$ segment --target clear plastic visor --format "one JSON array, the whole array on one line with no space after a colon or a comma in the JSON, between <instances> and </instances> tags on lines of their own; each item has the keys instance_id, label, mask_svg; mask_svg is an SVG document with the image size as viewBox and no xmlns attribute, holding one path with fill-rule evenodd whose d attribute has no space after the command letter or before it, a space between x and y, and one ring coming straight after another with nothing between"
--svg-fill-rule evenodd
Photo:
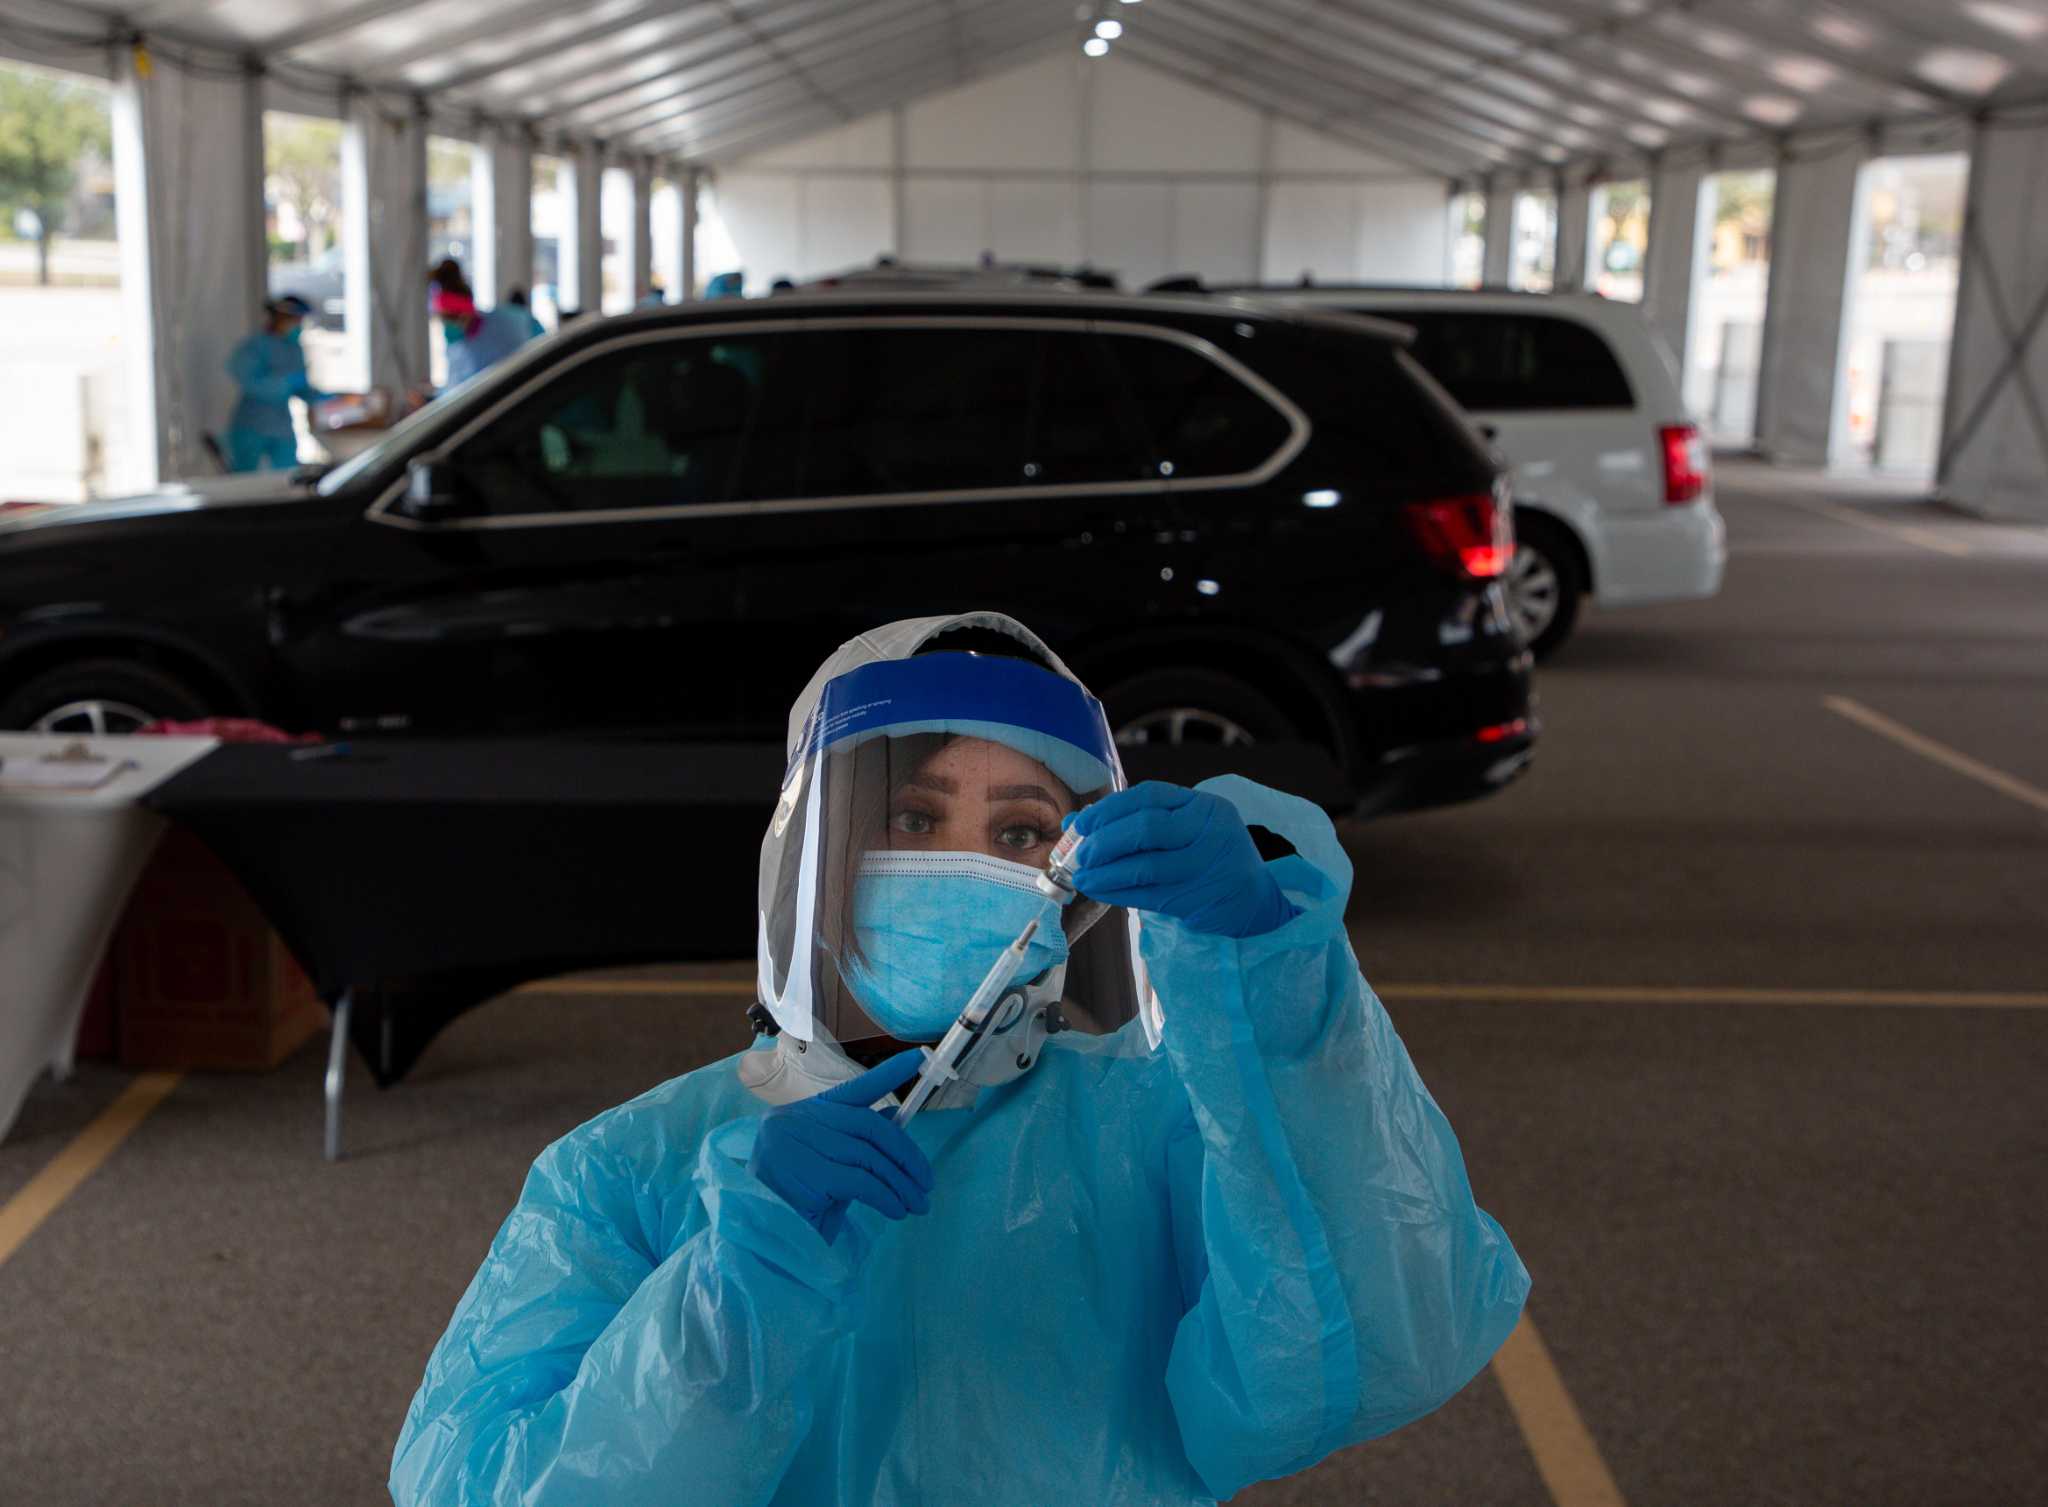
<instances>
[{"instance_id":1,"label":"clear plastic visor","mask_svg":"<svg viewBox=\"0 0 2048 1507\"><path fill-rule=\"evenodd\" d=\"M827 683L788 775L769 836L762 911L761 994L783 1029L806 1041L821 1027L843 1045L883 1037L906 1041L936 1040L1002 954L1035 921L1014 983L1060 984L1063 1013L1076 1030L1112 1032L1132 1016L1137 995L1127 927L1098 925L1107 908L1079 898L1064 906L1037 885L1067 816L1124 783L1101 706L1077 684L1020 660L938 652L864 667Z\"/></svg>"}]
</instances>

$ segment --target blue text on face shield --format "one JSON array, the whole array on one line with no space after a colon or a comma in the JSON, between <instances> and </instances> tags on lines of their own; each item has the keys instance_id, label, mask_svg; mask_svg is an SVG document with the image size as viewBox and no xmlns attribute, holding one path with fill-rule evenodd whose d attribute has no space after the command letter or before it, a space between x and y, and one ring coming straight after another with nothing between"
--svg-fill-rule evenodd
<instances>
[{"instance_id":1,"label":"blue text on face shield","mask_svg":"<svg viewBox=\"0 0 2048 1507\"><path fill-rule=\"evenodd\" d=\"M841 959L841 976L873 1021L899 1040L920 1041L940 1037L959 1013L998 956L1034 918L1041 923L1015 978L1024 983L1066 960L1067 946L1057 906L1034 888L1037 869L974 853L871 854L856 883L853 920L860 956Z\"/></svg>"}]
</instances>

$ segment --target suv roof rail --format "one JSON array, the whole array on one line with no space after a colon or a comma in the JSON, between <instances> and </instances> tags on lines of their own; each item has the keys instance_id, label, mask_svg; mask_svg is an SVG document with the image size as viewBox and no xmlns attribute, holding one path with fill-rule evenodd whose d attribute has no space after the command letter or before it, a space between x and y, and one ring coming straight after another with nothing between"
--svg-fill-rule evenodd
<instances>
[{"instance_id":1,"label":"suv roof rail","mask_svg":"<svg viewBox=\"0 0 2048 1507\"><path fill-rule=\"evenodd\" d=\"M1207 283L1192 275L1173 275L1156 281L1143 290L1149 294L1224 294L1240 296L1279 295L1320 292L1351 293L1420 293L1458 295L1510 295L1535 299L1560 295L1490 283L1469 287L1417 282L1321 281L1308 278L1290 282L1238 283Z\"/></svg>"},{"instance_id":2,"label":"suv roof rail","mask_svg":"<svg viewBox=\"0 0 2048 1507\"><path fill-rule=\"evenodd\" d=\"M812 284L841 280L854 280L871 273L893 273L907 276L950 277L964 279L1006 275L1029 281L1065 281L1090 289L1120 291L1122 286L1116 273L1087 263L1071 266L1037 262L1007 261L986 257L976 262L918 261L882 253L873 262L811 280Z\"/></svg>"}]
</instances>

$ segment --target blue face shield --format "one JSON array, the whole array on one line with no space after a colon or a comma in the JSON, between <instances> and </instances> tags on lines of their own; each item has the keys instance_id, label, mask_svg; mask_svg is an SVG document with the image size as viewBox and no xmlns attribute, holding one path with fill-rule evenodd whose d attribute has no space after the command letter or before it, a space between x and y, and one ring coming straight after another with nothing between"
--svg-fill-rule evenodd
<instances>
[{"instance_id":1,"label":"blue face shield","mask_svg":"<svg viewBox=\"0 0 2048 1507\"><path fill-rule=\"evenodd\" d=\"M842 977L870 1018L890 1035L905 1041L931 1041L943 1034L999 955L1034 919L1040 922L1015 981L1025 985L1066 961L1069 951L1058 907L1034 887L1038 869L989 856L959 853L890 853L871 853L863 860L855 890L853 917L857 945L841 962Z\"/></svg>"}]
</instances>

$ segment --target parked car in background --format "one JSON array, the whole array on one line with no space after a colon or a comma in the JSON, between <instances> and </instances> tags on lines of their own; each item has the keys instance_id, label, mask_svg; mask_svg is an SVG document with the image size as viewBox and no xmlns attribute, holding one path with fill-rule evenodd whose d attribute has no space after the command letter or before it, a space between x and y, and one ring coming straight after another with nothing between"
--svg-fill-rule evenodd
<instances>
[{"instance_id":1,"label":"parked car in background","mask_svg":"<svg viewBox=\"0 0 2048 1507\"><path fill-rule=\"evenodd\" d=\"M276 262L267 268L267 296L274 299L294 295L304 300L312 311L308 321L318 328L339 332L344 328L346 311L344 254L341 245L335 244L308 261Z\"/></svg>"},{"instance_id":2,"label":"parked car in background","mask_svg":"<svg viewBox=\"0 0 2048 1507\"><path fill-rule=\"evenodd\" d=\"M1320 285L1215 288L1214 293L1282 299L1296 306L1353 311L1400 322L1416 331L1412 355L1483 428L1511 466L1517 552L1506 583L1510 609L1539 657L1555 650L1572 633L1585 598L1605 608L1711 597L1720 587L1726 559L1725 526L1715 506L1708 446L1681 399L1675 364L1636 306L1591 294L1553 295L1448 289Z\"/></svg>"},{"instance_id":3,"label":"parked car in background","mask_svg":"<svg viewBox=\"0 0 2048 1507\"><path fill-rule=\"evenodd\" d=\"M344 330L346 314L344 249L337 243L309 260L271 263L266 274L267 297L274 298L295 295L306 301L313 313L308 318L315 327L336 332ZM426 263L421 268L422 297L424 301L426 269L448 257L468 268L471 247L461 238L436 238L429 244Z\"/></svg>"},{"instance_id":4,"label":"parked car in background","mask_svg":"<svg viewBox=\"0 0 2048 1507\"><path fill-rule=\"evenodd\" d=\"M1030 622L1097 689L1134 760L1299 750L1343 788L1324 804L1386 809L1463 799L1501 788L1527 765L1534 742L1529 658L1498 584L1513 547L1496 461L1403 349L1405 331L1365 320L1219 301L1080 295L837 295L652 308L569 328L412 416L364 454L331 472L229 478L0 522L0 726L99 729L211 714L253 715L296 731L425 733L599 731L781 743L784 714L823 652L877 622L985 606Z\"/></svg>"}]
</instances>

